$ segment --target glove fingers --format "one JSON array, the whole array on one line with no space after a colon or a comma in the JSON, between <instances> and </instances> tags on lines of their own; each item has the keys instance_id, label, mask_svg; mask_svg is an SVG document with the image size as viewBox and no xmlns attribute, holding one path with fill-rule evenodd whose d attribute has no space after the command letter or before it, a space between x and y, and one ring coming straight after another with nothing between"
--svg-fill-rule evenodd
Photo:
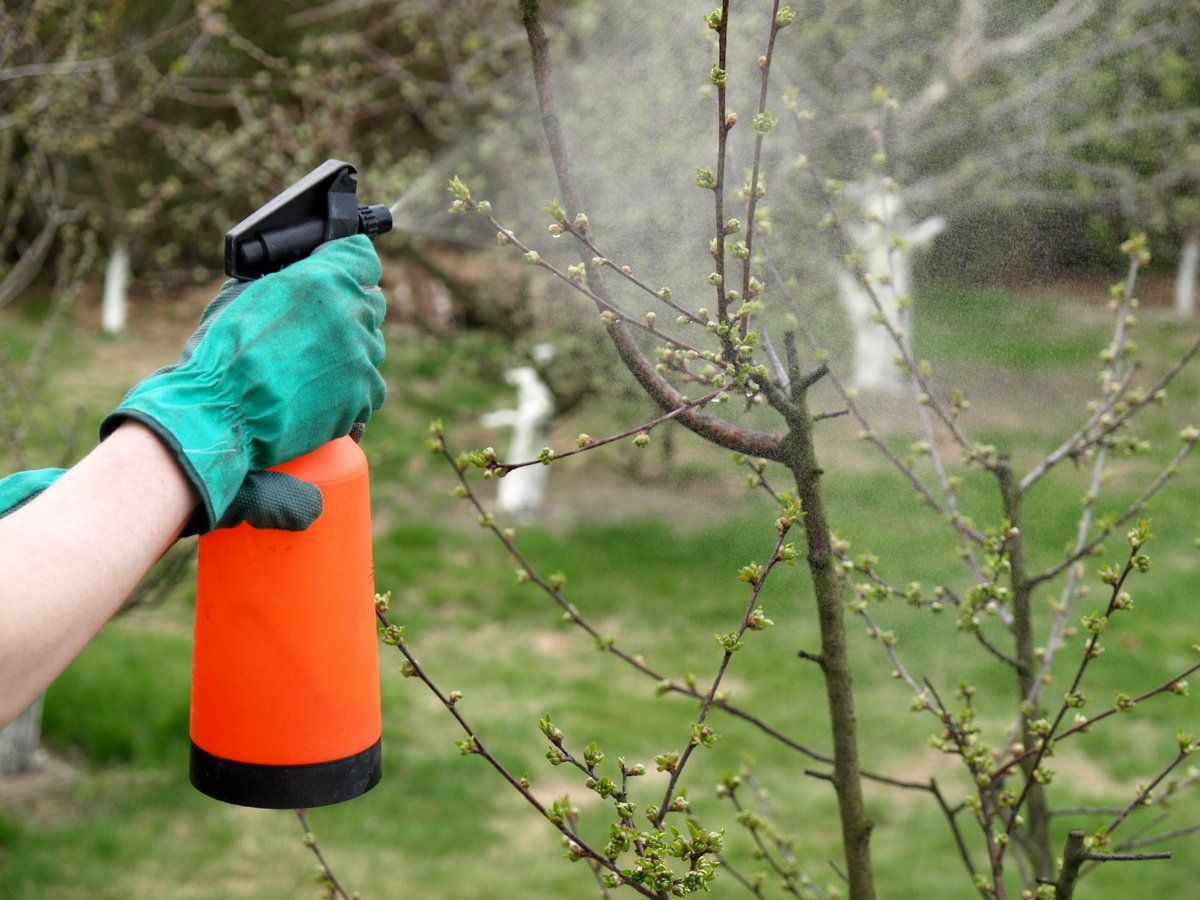
<instances>
[{"instance_id":1,"label":"glove fingers","mask_svg":"<svg viewBox=\"0 0 1200 900\"><path fill-rule=\"evenodd\" d=\"M361 319L368 330L378 334L386 315L387 302L382 290L377 286L363 288L363 312Z\"/></svg>"},{"instance_id":2,"label":"glove fingers","mask_svg":"<svg viewBox=\"0 0 1200 900\"><path fill-rule=\"evenodd\" d=\"M47 468L16 473L0 480L0 517L7 515L29 502L56 481L66 470L59 468Z\"/></svg>"},{"instance_id":3,"label":"glove fingers","mask_svg":"<svg viewBox=\"0 0 1200 900\"><path fill-rule=\"evenodd\" d=\"M386 381L377 370L371 373L370 402L372 411L380 409L385 401L387 393L387 388ZM359 420L364 422L368 419L361 419Z\"/></svg>"},{"instance_id":4,"label":"glove fingers","mask_svg":"<svg viewBox=\"0 0 1200 900\"><path fill-rule=\"evenodd\" d=\"M322 258L337 268L350 274L359 285L365 287L377 285L381 275L381 265L369 238L364 235L356 235L327 242L315 249L309 258Z\"/></svg>"},{"instance_id":5,"label":"glove fingers","mask_svg":"<svg viewBox=\"0 0 1200 900\"><path fill-rule=\"evenodd\" d=\"M386 357L386 342L382 332L378 330L374 330L367 335L366 344L368 359L373 366L377 369L381 367Z\"/></svg>"},{"instance_id":6,"label":"glove fingers","mask_svg":"<svg viewBox=\"0 0 1200 900\"><path fill-rule=\"evenodd\" d=\"M234 527L245 522L256 528L292 531L305 531L323 510L323 500L320 490L314 485L282 472L260 471L249 474L218 524L218 528Z\"/></svg>"}]
</instances>

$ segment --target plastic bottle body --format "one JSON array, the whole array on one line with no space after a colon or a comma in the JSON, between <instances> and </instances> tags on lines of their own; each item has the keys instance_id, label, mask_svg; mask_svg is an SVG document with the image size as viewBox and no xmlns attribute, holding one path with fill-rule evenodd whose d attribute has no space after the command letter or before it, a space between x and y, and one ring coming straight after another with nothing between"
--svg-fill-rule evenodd
<instances>
[{"instance_id":1,"label":"plastic bottle body","mask_svg":"<svg viewBox=\"0 0 1200 900\"><path fill-rule=\"evenodd\" d=\"M323 494L323 512L306 532L258 530L247 525L215 531L200 538L191 707L192 783L204 793L240 805L279 808L305 808L348 800L372 788L381 776L381 727L367 462L360 448L347 437L276 468L317 485Z\"/></svg>"}]
</instances>

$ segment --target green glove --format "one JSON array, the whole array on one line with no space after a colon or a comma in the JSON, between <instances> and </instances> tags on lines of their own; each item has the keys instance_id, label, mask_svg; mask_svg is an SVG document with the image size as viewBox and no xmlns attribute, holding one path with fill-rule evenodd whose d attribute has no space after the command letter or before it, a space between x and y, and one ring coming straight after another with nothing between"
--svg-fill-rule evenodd
<instances>
[{"instance_id":1,"label":"green glove","mask_svg":"<svg viewBox=\"0 0 1200 900\"><path fill-rule=\"evenodd\" d=\"M152 429L172 451L201 500L187 531L204 532L241 521L278 521L305 528L320 511L320 490L286 475L260 471L307 453L350 431L355 422L365 422L383 402L387 388L377 369L386 355L381 326L387 304L376 286L381 267L368 237L359 235L321 245L311 256L278 272L248 283L228 281L206 311L176 364L147 375L100 425L103 440L125 420L137 420Z\"/></svg>"},{"instance_id":2,"label":"green glove","mask_svg":"<svg viewBox=\"0 0 1200 900\"><path fill-rule=\"evenodd\" d=\"M307 529L322 511L324 501L317 486L283 473L266 471L249 473L217 527L234 527L246 521L256 528L300 531ZM57 467L16 473L0 480L0 518L15 511L33 499L57 480L66 470Z\"/></svg>"},{"instance_id":3,"label":"green glove","mask_svg":"<svg viewBox=\"0 0 1200 900\"><path fill-rule=\"evenodd\" d=\"M11 513L31 500L56 481L66 470L58 468L47 468L16 473L0 480L0 517Z\"/></svg>"}]
</instances>

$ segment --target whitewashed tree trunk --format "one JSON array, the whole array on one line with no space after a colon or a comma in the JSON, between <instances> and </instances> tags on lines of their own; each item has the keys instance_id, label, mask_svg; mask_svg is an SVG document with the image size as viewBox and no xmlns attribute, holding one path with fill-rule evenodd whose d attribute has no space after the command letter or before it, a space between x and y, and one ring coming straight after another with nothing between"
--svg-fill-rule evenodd
<instances>
[{"instance_id":1,"label":"whitewashed tree trunk","mask_svg":"<svg viewBox=\"0 0 1200 900\"><path fill-rule=\"evenodd\" d=\"M112 335L122 334L126 330L128 303L128 288L130 273L130 256L128 247L124 240L118 239L113 245L106 268L101 313L101 323L103 332Z\"/></svg>"},{"instance_id":2,"label":"whitewashed tree trunk","mask_svg":"<svg viewBox=\"0 0 1200 900\"><path fill-rule=\"evenodd\" d=\"M931 217L913 227L903 216L901 198L896 194L857 186L846 190L847 195L861 200L863 213L861 223L848 227L847 232L867 272L879 279L874 291L884 314L893 326L899 325L898 298L911 295L913 250L928 244L946 227L943 217ZM838 277L838 294L849 318L855 337L853 382L858 389L880 393L900 394L904 391L905 381L895 361L898 350L886 328L878 320L879 310L869 294L852 274L842 271ZM901 245L888 249L899 237Z\"/></svg>"},{"instance_id":3,"label":"whitewashed tree trunk","mask_svg":"<svg viewBox=\"0 0 1200 900\"><path fill-rule=\"evenodd\" d=\"M1196 289L1198 270L1200 266L1200 232L1192 231L1188 235L1181 250L1176 275L1174 295L1176 313L1182 317L1190 318L1194 316L1196 311Z\"/></svg>"},{"instance_id":4,"label":"whitewashed tree trunk","mask_svg":"<svg viewBox=\"0 0 1200 900\"><path fill-rule=\"evenodd\" d=\"M43 701L40 697L9 725L0 731L0 777L14 775L29 771L35 767L37 750L39 745Z\"/></svg>"},{"instance_id":5,"label":"whitewashed tree trunk","mask_svg":"<svg viewBox=\"0 0 1200 900\"><path fill-rule=\"evenodd\" d=\"M504 459L511 461L522 461L534 458L547 443L549 427L554 412L554 404L551 392L532 367L520 367L505 371L505 379L516 387L518 394L516 408L484 414L481 421L485 427L509 427L513 429L512 439ZM549 470L547 466L536 465L513 470L499 482L497 508L501 513L527 520L539 513L543 502Z\"/></svg>"},{"instance_id":6,"label":"whitewashed tree trunk","mask_svg":"<svg viewBox=\"0 0 1200 900\"><path fill-rule=\"evenodd\" d=\"M860 390L881 393L900 394L903 390L903 381L893 361L896 349L886 329L876 321L877 310L869 295L850 273L840 273L838 277L839 296L849 318L854 337L853 366L853 383ZM896 322L896 309L890 295L880 293L879 297L891 321Z\"/></svg>"}]
</instances>

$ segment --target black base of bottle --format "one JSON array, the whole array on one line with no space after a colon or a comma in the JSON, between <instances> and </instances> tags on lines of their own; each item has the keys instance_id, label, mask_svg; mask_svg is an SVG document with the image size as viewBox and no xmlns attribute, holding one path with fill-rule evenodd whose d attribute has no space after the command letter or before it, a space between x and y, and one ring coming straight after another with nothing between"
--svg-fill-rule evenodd
<instances>
[{"instance_id":1,"label":"black base of bottle","mask_svg":"<svg viewBox=\"0 0 1200 900\"><path fill-rule=\"evenodd\" d=\"M292 765L268 765L236 761L216 756L191 742L190 783L204 794L227 803L250 807L280 809L305 809L339 803L364 794L379 782L382 774L381 739L362 752L343 758L319 763Z\"/></svg>"}]
</instances>

